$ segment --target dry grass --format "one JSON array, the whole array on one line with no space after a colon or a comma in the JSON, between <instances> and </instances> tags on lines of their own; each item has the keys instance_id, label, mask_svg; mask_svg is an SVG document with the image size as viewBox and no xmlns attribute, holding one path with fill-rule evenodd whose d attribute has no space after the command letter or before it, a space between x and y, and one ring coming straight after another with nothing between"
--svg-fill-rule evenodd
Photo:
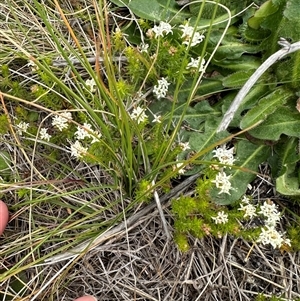
<instances>
[{"instance_id":1,"label":"dry grass","mask_svg":"<svg viewBox=\"0 0 300 301\"><path fill-rule=\"evenodd\" d=\"M118 190L108 186L105 195L99 195L99 190L103 184L111 185L112 181L106 173L97 167L73 162L66 156L69 167L62 170L60 164L49 164L44 158L40 148L34 156L9 135L1 137L1 149L9 151L13 159L12 174L23 183L23 187L30 190L30 194L22 194L20 184L2 188L2 197L12 209L14 213L0 245L1 259L0 271L8 273L0 287L1 297L7 292L15 276L22 277L26 291L22 299L16 293L12 300L71 300L83 294L93 294L100 300L148 300L239 301L254 300L257 294L262 293L267 296L274 294L289 300L300 298L299 274L300 270L300 253L281 252L227 236L217 239L210 237L200 240L190 238L191 250L185 253L180 252L172 240L168 240L154 202L132 208L128 219L123 216L124 208L129 204L130 200L114 203L121 195ZM20 44L29 52L34 50L33 44L42 52L53 58L59 57L57 49L36 15L25 6L22 1L9 1L14 6L10 6L4 1L0 6L1 31L6 35L0 35L1 63L12 64L18 56ZM168 194L161 197L170 233L172 233L173 220L169 211L171 200L181 193L191 193L195 176L187 179L177 186ZM273 186L259 177L255 182L255 188L252 193L255 199L274 198ZM74 10L80 1L65 1L63 7L70 10L70 18L82 39L91 42L87 32L77 18ZM18 63L11 71L16 76L20 76L25 86L30 78L30 71L24 71L24 63ZM53 26L63 33L64 24L53 17ZM27 36L19 30L12 12L17 14ZM52 1L45 1L49 8L49 19L56 12ZM11 117L14 115L14 104L9 103L7 108ZM82 189L86 182L80 179L88 180L90 185L88 190ZM43 262L44 256L52 256L47 262ZM86 1L82 7L91 6L91 2ZM55 178L56 174L61 174L61 181ZM93 49L93 44L88 44L86 49ZM120 221L114 220L119 215ZM260 172L267 173L267 169Z\"/></svg>"}]
</instances>

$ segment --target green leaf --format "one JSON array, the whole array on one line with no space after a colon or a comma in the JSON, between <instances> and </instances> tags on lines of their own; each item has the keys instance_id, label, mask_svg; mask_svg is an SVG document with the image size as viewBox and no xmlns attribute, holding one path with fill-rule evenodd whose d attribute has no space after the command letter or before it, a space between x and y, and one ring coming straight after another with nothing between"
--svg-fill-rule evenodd
<instances>
[{"instance_id":1,"label":"green leaf","mask_svg":"<svg viewBox=\"0 0 300 301\"><path fill-rule=\"evenodd\" d=\"M279 107L274 113L269 116L263 123L252 130L249 131L250 135L256 138L270 140L278 140L281 135L284 134L295 137L299 137L300 121L300 114L296 109L293 111L286 107Z\"/></svg>"},{"instance_id":2,"label":"green leaf","mask_svg":"<svg viewBox=\"0 0 300 301\"><path fill-rule=\"evenodd\" d=\"M215 118L221 115L221 113L215 110L211 107L207 101L201 101L193 107L189 107L187 108L183 119L191 129L198 130L203 122L208 118ZM151 111L156 114L165 115L173 110L173 104L168 101L159 101L150 106ZM174 113L170 117L172 116L172 120L177 124L183 113L186 103L182 103L174 109Z\"/></svg>"},{"instance_id":3,"label":"green leaf","mask_svg":"<svg viewBox=\"0 0 300 301\"><path fill-rule=\"evenodd\" d=\"M239 58L240 59L230 60L232 59L217 60L213 59L212 62L216 65L223 68L235 71L244 70L248 70L257 69L261 64L261 59L254 56L244 55Z\"/></svg>"},{"instance_id":4,"label":"green leaf","mask_svg":"<svg viewBox=\"0 0 300 301\"><path fill-rule=\"evenodd\" d=\"M249 69L251 70L243 71L238 71L227 76L228 77L223 78L222 82L223 86L228 88L235 87L240 87L244 85L245 83L253 73L254 73L255 69Z\"/></svg>"},{"instance_id":5,"label":"green leaf","mask_svg":"<svg viewBox=\"0 0 300 301\"><path fill-rule=\"evenodd\" d=\"M256 12L253 17L248 20L248 24L251 28L258 29L265 18L277 12L278 11L278 7L273 4L272 1L273 0L268 0L260 6L260 7Z\"/></svg>"},{"instance_id":6,"label":"green leaf","mask_svg":"<svg viewBox=\"0 0 300 301\"><path fill-rule=\"evenodd\" d=\"M284 171L283 175L277 178L276 181L276 190L281 194L289 196L299 196L300 194L299 179L297 174L295 171L295 165L293 164L285 164L284 167Z\"/></svg>"},{"instance_id":7,"label":"green leaf","mask_svg":"<svg viewBox=\"0 0 300 301\"><path fill-rule=\"evenodd\" d=\"M283 13L285 17L291 21L295 21L298 22L299 20L299 0L290 0L286 2L286 7Z\"/></svg>"},{"instance_id":8,"label":"green leaf","mask_svg":"<svg viewBox=\"0 0 300 301\"><path fill-rule=\"evenodd\" d=\"M211 196L214 201L219 204L226 205L231 204L235 202L241 198L245 193L247 189L248 184L255 179L256 175L257 174L251 173L247 170L257 171L258 165L266 160L270 153L270 149L267 145L262 145L258 146L253 144L248 141L242 141L237 142L236 151L236 155L237 161L233 163L241 168L233 170L226 168L226 173L232 175L230 181L234 190L230 191L231 195L225 194L219 194L219 190L216 188L211 191Z\"/></svg>"},{"instance_id":9,"label":"green leaf","mask_svg":"<svg viewBox=\"0 0 300 301\"><path fill-rule=\"evenodd\" d=\"M281 106L286 103L286 102L293 94L292 92L283 88L279 88L277 89L261 99L258 104L257 106L252 109L245 115L240 124L240 127L243 129L248 127L256 123L261 120L264 120L271 114L280 106Z\"/></svg>"},{"instance_id":10,"label":"green leaf","mask_svg":"<svg viewBox=\"0 0 300 301\"><path fill-rule=\"evenodd\" d=\"M6 151L0 151L0 175L1 177L10 175L11 173L10 167L11 163L11 159L9 153Z\"/></svg>"},{"instance_id":11,"label":"green leaf","mask_svg":"<svg viewBox=\"0 0 300 301\"><path fill-rule=\"evenodd\" d=\"M176 23L181 22L190 17L190 14L183 11L179 12L177 3L173 0L168 1L162 0L151 0L153 1L145 0L131 0L128 5L129 9L136 15L141 18L153 21L167 21L172 19L172 23Z\"/></svg>"},{"instance_id":12,"label":"green leaf","mask_svg":"<svg viewBox=\"0 0 300 301\"><path fill-rule=\"evenodd\" d=\"M228 133L225 131L220 133L216 133L216 130L218 126L221 119L220 117L216 118L217 117L211 118L207 117L206 120L205 125L204 132L193 132L190 134L189 143L190 146L193 151L198 152L210 146L220 140L228 136Z\"/></svg>"},{"instance_id":13,"label":"green leaf","mask_svg":"<svg viewBox=\"0 0 300 301\"><path fill-rule=\"evenodd\" d=\"M236 39L232 40L232 39L228 41L229 40L225 38L222 42L222 45L218 47L218 48L214 57L216 60L220 60L226 58L230 58L231 60L236 59L241 57L241 55L245 53L249 53L254 54L259 52L259 47L256 45L254 45L243 43Z\"/></svg>"}]
</instances>

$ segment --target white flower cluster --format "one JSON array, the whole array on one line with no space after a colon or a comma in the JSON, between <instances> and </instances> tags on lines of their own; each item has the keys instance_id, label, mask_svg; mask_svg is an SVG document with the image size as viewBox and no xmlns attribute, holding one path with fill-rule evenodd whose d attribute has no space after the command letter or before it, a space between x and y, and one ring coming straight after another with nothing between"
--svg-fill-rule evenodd
<instances>
[{"instance_id":1,"label":"white flower cluster","mask_svg":"<svg viewBox=\"0 0 300 301\"><path fill-rule=\"evenodd\" d=\"M191 47L195 46L202 42L205 37L204 35L196 31L195 31L194 27L188 25L190 24L186 23L185 25L180 25L179 27L181 28L182 34L181 38L183 38L184 39L183 44L184 44Z\"/></svg>"},{"instance_id":2,"label":"white flower cluster","mask_svg":"<svg viewBox=\"0 0 300 301\"><path fill-rule=\"evenodd\" d=\"M155 34L155 38L162 37L164 36L164 34L166 35L170 33L174 33L172 32L172 28L170 24L165 22L161 21L158 26L155 25L152 29L152 30Z\"/></svg>"},{"instance_id":3,"label":"white flower cluster","mask_svg":"<svg viewBox=\"0 0 300 301\"><path fill-rule=\"evenodd\" d=\"M130 117L134 120L136 120L138 124L142 123L147 120L147 116L145 112L145 109L142 108L138 106L137 108L133 109L132 114L131 112Z\"/></svg>"},{"instance_id":4,"label":"white flower cluster","mask_svg":"<svg viewBox=\"0 0 300 301\"><path fill-rule=\"evenodd\" d=\"M26 123L22 121L23 122L21 122L16 125L17 129L17 134L18 132L19 136L22 136L24 132L26 133L28 129L29 125L29 123Z\"/></svg>"},{"instance_id":5,"label":"white flower cluster","mask_svg":"<svg viewBox=\"0 0 300 301\"><path fill-rule=\"evenodd\" d=\"M96 83L94 79L92 77L91 79L87 79L85 83L86 85L89 89L91 93L95 93L96 91Z\"/></svg>"},{"instance_id":6,"label":"white flower cluster","mask_svg":"<svg viewBox=\"0 0 300 301\"><path fill-rule=\"evenodd\" d=\"M77 140L73 145L72 143L70 147L71 151L71 156L76 158L79 159L83 157L87 152L87 148L82 145L80 141Z\"/></svg>"},{"instance_id":7,"label":"white flower cluster","mask_svg":"<svg viewBox=\"0 0 300 301\"><path fill-rule=\"evenodd\" d=\"M245 218L249 217L250 219L254 217L255 216L257 216L256 211L256 206L250 203L250 199L248 197L244 196L243 195L243 199L241 201L240 208L238 210L244 211L244 218Z\"/></svg>"},{"instance_id":8,"label":"white flower cluster","mask_svg":"<svg viewBox=\"0 0 300 301\"><path fill-rule=\"evenodd\" d=\"M220 163L228 165L233 165L233 163L235 160L233 154L234 156L234 148L226 149L226 145L221 145L223 146L219 147L215 150L213 150L213 153L215 153L213 157L216 157L219 161ZM224 167L226 167L225 165ZM230 169L230 166L229 167Z\"/></svg>"},{"instance_id":9,"label":"white flower cluster","mask_svg":"<svg viewBox=\"0 0 300 301\"><path fill-rule=\"evenodd\" d=\"M230 186L232 186L230 180L231 175L226 175L226 173L222 171L218 173L215 180L212 180L213 183L215 183L216 187L221 190L220 191L219 194L224 193L231 195L230 194L229 190L234 189Z\"/></svg>"},{"instance_id":10,"label":"white flower cluster","mask_svg":"<svg viewBox=\"0 0 300 301\"><path fill-rule=\"evenodd\" d=\"M162 77L159 81L158 79L158 84L154 86L153 91L153 92L157 98L158 99L165 97L168 91L168 86L170 85L164 77Z\"/></svg>"},{"instance_id":11,"label":"white flower cluster","mask_svg":"<svg viewBox=\"0 0 300 301\"><path fill-rule=\"evenodd\" d=\"M197 59L191 58L191 60L188 64L186 68L187 69L196 68L198 72L204 72L205 70L205 66L204 68L205 62L204 58L201 58L200 55ZM201 65L200 63L201 61Z\"/></svg>"},{"instance_id":12,"label":"white flower cluster","mask_svg":"<svg viewBox=\"0 0 300 301\"><path fill-rule=\"evenodd\" d=\"M228 213L227 215L224 211L220 211L220 213L219 211L216 217L212 217L213 221L214 219L215 224L224 224L228 222Z\"/></svg>"},{"instance_id":13,"label":"white flower cluster","mask_svg":"<svg viewBox=\"0 0 300 301\"><path fill-rule=\"evenodd\" d=\"M102 135L97 131L93 130L91 124L87 123L84 123L83 126L79 126L78 125L77 130L74 135L76 136L77 140L83 140L86 138L90 138L92 139L91 144L95 143L95 142L99 141Z\"/></svg>"},{"instance_id":14,"label":"white flower cluster","mask_svg":"<svg viewBox=\"0 0 300 301\"><path fill-rule=\"evenodd\" d=\"M217 174L216 179L212 181L220 191L219 194L224 193L231 195L230 194L230 190L233 190L230 180L231 175L226 175L226 173L222 169L226 168L228 164L230 169L230 165L232 165L235 160L233 156L234 150L234 148L226 149L226 145L221 146L212 152L216 154L212 157L216 157L219 161L220 163L225 164L227 164L223 166L221 171Z\"/></svg>"},{"instance_id":15,"label":"white flower cluster","mask_svg":"<svg viewBox=\"0 0 300 301\"><path fill-rule=\"evenodd\" d=\"M52 137L48 132L47 128L41 128L40 131L40 138L43 140L50 141L51 136Z\"/></svg>"},{"instance_id":16,"label":"white flower cluster","mask_svg":"<svg viewBox=\"0 0 300 301\"><path fill-rule=\"evenodd\" d=\"M276 226L277 222L279 222L281 218L281 215L276 205L272 202L268 200L268 201L263 202L265 203L261 207L260 205L260 210L258 213L264 216L265 220L265 227L263 228L261 233L257 241L257 242L261 242L263 245L270 244L275 248L279 248L284 244L289 245L290 247L291 243L290 240L285 238L283 238L284 233L280 233L280 232L276 230Z\"/></svg>"},{"instance_id":17,"label":"white flower cluster","mask_svg":"<svg viewBox=\"0 0 300 301\"><path fill-rule=\"evenodd\" d=\"M56 127L61 131L67 128L68 128L68 121L71 120L72 120L72 116L70 112L65 111L65 112L60 113L60 115L55 115L52 120L52 126Z\"/></svg>"},{"instance_id":18,"label":"white flower cluster","mask_svg":"<svg viewBox=\"0 0 300 301\"><path fill-rule=\"evenodd\" d=\"M259 207L260 211L257 212L257 206L250 203L250 199L245 195L241 201L239 210L244 211L244 218L248 217L252 218L258 214L263 216L265 225L262 230L257 241L264 245L271 244L275 248L280 248L284 244L290 245L290 239L283 238L283 234L277 231L276 228L277 223L280 221L281 215L277 207L273 202L269 201L265 201L264 204Z\"/></svg>"}]
</instances>

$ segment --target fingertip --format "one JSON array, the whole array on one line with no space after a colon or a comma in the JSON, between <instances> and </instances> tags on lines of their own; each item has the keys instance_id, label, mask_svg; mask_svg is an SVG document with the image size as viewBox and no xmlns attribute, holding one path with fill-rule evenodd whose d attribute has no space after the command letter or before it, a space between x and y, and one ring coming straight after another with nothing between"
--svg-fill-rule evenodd
<instances>
[{"instance_id":1,"label":"fingertip","mask_svg":"<svg viewBox=\"0 0 300 301\"><path fill-rule=\"evenodd\" d=\"M9 212L7 206L4 202L0 200L0 236L3 233L5 229L9 219Z\"/></svg>"},{"instance_id":2,"label":"fingertip","mask_svg":"<svg viewBox=\"0 0 300 301\"><path fill-rule=\"evenodd\" d=\"M90 295L86 295L88 296L84 296L76 299L73 301L96 301L98 300L94 297Z\"/></svg>"}]
</instances>

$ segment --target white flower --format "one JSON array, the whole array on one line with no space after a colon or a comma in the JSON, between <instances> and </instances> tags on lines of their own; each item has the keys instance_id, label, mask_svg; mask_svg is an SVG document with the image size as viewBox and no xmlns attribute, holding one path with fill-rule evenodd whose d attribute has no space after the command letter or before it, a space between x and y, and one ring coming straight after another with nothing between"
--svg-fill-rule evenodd
<instances>
[{"instance_id":1,"label":"white flower","mask_svg":"<svg viewBox=\"0 0 300 301\"><path fill-rule=\"evenodd\" d=\"M230 194L229 190L232 189L231 184L229 180L231 176L232 175L228 175L228 177L225 172L219 172L217 175L215 180L212 180L213 183L215 183L216 187L220 189L220 190L219 194L224 193Z\"/></svg>"},{"instance_id":2,"label":"white flower","mask_svg":"<svg viewBox=\"0 0 300 301\"><path fill-rule=\"evenodd\" d=\"M241 201L241 202L245 204L249 204L250 198L244 195Z\"/></svg>"},{"instance_id":3,"label":"white flower","mask_svg":"<svg viewBox=\"0 0 300 301\"><path fill-rule=\"evenodd\" d=\"M70 148L71 150L71 156L77 158L77 159L82 158L82 156L86 154L87 152L87 148L83 147L81 143L77 140L73 145L72 143Z\"/></svg>"},{"instance_id":4,"label":"white flower","mask_svg":"<svg viewBox=\"0 0 300 301\"><path fill-rule=\"evenodd\" d=\"M204 35L199 33L200 32L195 32L193 36L192 37L192 41L190 41L190 39L184 41L183 44L188 45L186 46L190 45L190 47L196 46L198 44L202 42L205 37Z\"/></svg>"},{"instance_id":5,"label":"white flower","mask_svg":"<svg viewBox=\"0 0 300 301\"><path fill-rule=\"evenodd\" d=\"M223 211L220 212L219 211L216 217L212 217L213 221L214 219L215 224L224 224L228 222L228 214L227 214Z\"/></svg>"},{"instance_id":6,"label":"white flower","mask_svg":"<svg viewBox=\"0 0 300 301\"><path fill-rule=\"evenodd\" d=\"M273 214L279 212L277 211L277 207L274 203L265 201L263 205L261 206L260 207L261 211L258 212L266 217L268 217Z\"/></svg>"},{"instance_id":7,"label":"white flower","mask_svg":"<svg viewBox=\"0 0 300 301\"><path fill-rule=\"evenodd\" d=\"M182 166L185 164L181 162L178 163L176 163L176 169L179 168L178 173L180 174L184 174L185 172L185 170Z\"/></svg>"},{"instance_id":8,"label":"white flower","mask_svg":"<svg viewBox=\"0 0 300 301\"><path fill-rule=\"evenodd\" d=\"M96 83L94 79L93 78L91 79L87 79L85 83L86 85L87 86L88 86L90 91L93 93L97 92L96 91Z\"/></svg>"},{"instance_id":9,"label":"white flower","mask_svg":"<svg viewBox=\"0 0 300 301\"><path fill-rule=\"evenodd\" d=\"M170 85L164 77L163 77L159 80L158 81L158 85L155 85L153 89L153 92L156 96L159 99L166 96L166 95L168 91L168 86Z\"/></svg>"},{"instance_id":10,"label":"white flower","mask_svg":"<svg viewBox=\"0 0 300 301\"><path fill-rule=\"evenodd\" d=\"M259 237L256 242L260 242L264 245L271 244L274 248L281 247L281 245L287 240L284 240L281 233L280 233L273 227L266 226L266 228L262 228L262 232L261 232Z\"/></svg>"},{"instance_id":11,"label":"white flower","mask_svg":"<svg viewBox=\"0 0 300 301\"><path fill-rule=\"evenodd\" d=\"M152 122L155 123L161 123L161 116L159 115L153 114L153 118Z\"/></svg>"},{"instance_id":12,"label":"white flower","mask_svg":"<svg viewBox=\"0 0 300 301\"><path fill-rule=\"evenodd\" d=\"M65 130L68 126L68 120L71 120L72 118L72 116L70 112L65 112L67 111L60 113L60 115L55 115L52 120L52 126L54 126L58 128L61 132L64 128Z\"/></svg>"},{"instance_id":13,"label":"white flower","mask_svg":"<svg viewBox=\"0 0 300 301\"><path fill-rule=\"evenodd\" d=\"M194 32L194 28L193 27L186 24L184 25L180 25L179 28L181 28L182 34L181 38L183 38L184 39L183 44L188 45L186 46L190 45L192 47L202 42L205 37L204 35L199 33L200 32Z\"/></svg>"},{"instance_id":14,"label":"white flower","mask_svg":"<svg viewBox=\"0 0 300 301\"><path fill-rule=\"evenodd\" d=\"M138 107L134 109L133 109L132 113L130 115L131 118L137 121L138 124L143 122L147 119L147 115L145 113L145 109L140 108L142 107Z\"/></svg>"},{"instance_id":15,"label":"white flower","mask_svg":"<svg viewBox=\"0 0 300 301\"><path fill-rule=\"evenodd\" d=\"M89 125L91 124L85 123L84 122L83 127L78 126L77 129L77 130L74 135L75 135L78 140L83 140L87 137L88 138L92 137L91 136L90 132L94 132L93 131L91 127L93 126Z\"/></svg>"},{"instance_id":16,"label":"white flower","mask_svg":"<svg viewBox=\"0 0 300 301\"><path fill-rule=\"evenodd\" d=\"M216 157L219 161L220 163L228 165L233 165L233 163L235 160L233 156L234 150L233 146L231 149L226 149L226 145L221 146L223 147L219 147L215 150L212 152L216 154L212 157Z\"/></svg>"},{"instance_id":17,"label":"white flower","mask_svg":"<svg viewBox=\"0 0 300 301\"><path fill-rule=\"evenodd\" d=\"M49 141L51 137L51 135L46 132L48 131L47 128L41 128L40 131L40 138L43 140Z\"/></svg>"},{"instance_id":18,"label":"white flower","mask_svg":"<svg viewBox=\"0 0 300 301\"><path fill-rule=\"evenodd\" d=\"M149 44L142 44L144 43L140 44L139 48L140 52L141 52L144 53L142 52L148 53Z\"/></svg>"},{"instance_id":19,"label":"white flower","mask_svg":"<svg viewBox=\"0 0 300 301\"><path fill-rule=\"evenodd\" d=\"M194 31L194 27L188 25L188 23L184 24L186 25L180 25L179 28L181 28L182 34L181 38L188 37L189 39L192 35Z\"/></svg>"},{"instance_id":20,"label":"white flower","mask_svg":"<svg viewBox=\"0 0 300 301\"><path fill-rule=\"evenodd\" d=\"M190 64L189 62L186 68L187 69L193 68L197 68L198 73L199 72L201 72L205 71L204 64L205 66L205 60L199 56L197 59L191 58ZM201 60L201 65L200 63Z\"/></svg>"},{"instance_id":21,"label":"white flower","mask_svg":"<svg viewBox=\"0 0 300 301\"><path fill-rule=\"evenodd\" d=\"M21 122L15 126L17 126L17 131L19 135L19 136L23 136L22 135L24 131L26 133L28 129L29 125L29 123L26 123L22 121L23 122Z\"/></svg>"},{"instance_id":22,"label":"white flower","mask_svg":"<svg viewBox=\"0 0 300 301\"><path fill-rule=\"evenodd\" d=\"M291 246L291 240L287 238L285 238L283 242L283 244L285 244L289 246Z\"/></svg>"},{"instance_id":23,"label":"white flower","mask_svg":"<svg viewBox=\"0 0 300 301\"><path fill-rule=\"evenodd\" d=\"M271 227L271 226L275 227L276 223L280 221L281 217L281 213L279 212L275 212L271 214L270 214L265 221L265 223L266 225Z\"/></svg>"},{"instance_id":24,"label":"white flower","mask_svg":"<svg viewBox=\"0 0 300 301\"><path fill-rule=\"evenodd\" d=\"M256 207L254 205L250 204L245 204L247 205L240 204L240 208L237 210L241 210L245 212L244 217L245 218L249 216L251 218L252 218L257 215L256 212Z\"/></svg>"},{"instance_id":25,"label":"white flower","mask_svg":"<svg viewBox=\"0 0 300 301\"><path fill-rule=\"evenodd\" d=\"M33 62L35 61L29 60L29 63L28 61L27 65L29 68L30 66L32 71L36 71L40 68Z\"/></svg>"},{"instance_id":26,"label":"white flower","mask_svg":"<svg viewBox=\"0 0 300 301\"><path fill-rule=\"evenodd\" d=\"M172 33L172 28L170 24L165 22L161 21L159 25L159 26L154 25L153 29L152 29L155 34L155 38L159 38L157 37L161 36L163 37L164 33L166 35L170 33Z\"/></svg>"},{"instance_id":27,"label":"white flower","mask_svg":"<svg viewBox=\"0 0 300 301\"><path fill-rule=\"evenodd\" d=\"M185 151L190 149L190 147L189 142L180 142L179 145L181 147L182 151Z\"/></svg>"},{"instance_id":28,"label":"white flower","mask_svg":"<svg viewBox=\"0 0 300 301\"><path fill-rule=\"evenodd\" d=\"M97 131L93 131L93 134L91 135L92 139L91 144L95 143L96 142L100 141L100 139L102 136L102 134Z\"/></svg>"}]
</instances>

